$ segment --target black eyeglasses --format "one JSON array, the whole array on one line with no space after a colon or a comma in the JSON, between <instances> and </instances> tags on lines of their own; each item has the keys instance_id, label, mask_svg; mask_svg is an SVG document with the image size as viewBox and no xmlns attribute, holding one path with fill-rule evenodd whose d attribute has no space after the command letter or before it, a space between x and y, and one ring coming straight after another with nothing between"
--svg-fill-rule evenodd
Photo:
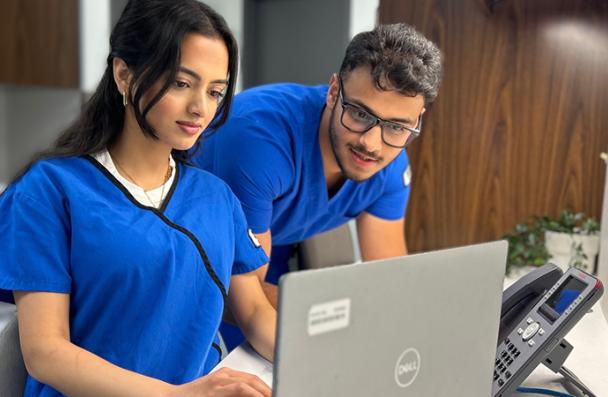
<instances>
[{"instance_id":1,"label":"black eyeglasses","mask_svg":"<svg viewBox=\"0 0 608 397\"><path fill-rule=\"evenodd\" d=\"M417 128L407 126L400 123L388 121L380 118L369 112L359 106L349 102L344 99L345 94L341 77L338 77L340 89L339 93L341 104L343 111L340 118L341 124L347 129L352 132L361 134L365 133L377 125L381 125L381 134L382 140L386 145L397 148L403 148L410 144L414 139L420 135L421 129L421 114L418 118L416 125Z\"/></svg>"}]
</instances>

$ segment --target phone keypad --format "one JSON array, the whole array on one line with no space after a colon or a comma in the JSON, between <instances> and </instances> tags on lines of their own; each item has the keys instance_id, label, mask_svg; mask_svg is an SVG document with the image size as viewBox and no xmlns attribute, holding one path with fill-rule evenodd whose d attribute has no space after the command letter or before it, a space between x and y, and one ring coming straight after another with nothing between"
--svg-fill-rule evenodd
<instances>
[{"instance_id":1,"label":"phone keypad","mask_svg":"<svg viewBox=\"0 0 608 397\"><path fill-rule=\"evenodd\" d=\"M505 384L506 380L512 377L512 372L508 369L513 363L516 358L520 355L520 351L515 344L508 339L507 338L504 342L503 350L498 355L495 364L493 380L501 387Z\"/></svg>"},{"instance_id":2,"label":"phone keypad","mask_svg":"<svg viewBox=\"0 0 608 397\"><path fill-rule=\"evenodd\" d=\"M514 363L521 354L521 349L528 350L523 348L535 349L537 342L533 339L542 339L547 334L544 328L542 328L540 321L531 316L525 319L511 336L503 341L502 347L499 351L496 358L494 372L493 381L501 388L513 375L518 370L517 363Z\"/></svg>"}]
</instances>

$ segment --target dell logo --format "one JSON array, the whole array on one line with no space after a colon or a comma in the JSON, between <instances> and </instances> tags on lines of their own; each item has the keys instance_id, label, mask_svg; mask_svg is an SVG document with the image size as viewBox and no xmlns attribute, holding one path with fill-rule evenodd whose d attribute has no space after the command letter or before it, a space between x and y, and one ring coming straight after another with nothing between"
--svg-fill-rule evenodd
<instances>
[{"instance_id":1,"label":"dell logo","mask_svg":"<svg viewBox=\"0 0 608 397\"><path fill-rule=\"evenodd\" d=\"M418 363L417 361L413 361L411 362L405 363L398 366L398 372L399 376L407 374L418 369Z\"/></svg>"},{"instance_id":2,"label":"dell logo","mask_svg":"<svg viewBox=\"0 0 608 397\"><path fill-rule=\"evenodd\" d=\"M420 369L420 365L421 361L419 352L414 348L407 348L399 357L397 361L394 374L396 383L403 388L410 386L416 378Z\"/></svg>"}]
</instances>

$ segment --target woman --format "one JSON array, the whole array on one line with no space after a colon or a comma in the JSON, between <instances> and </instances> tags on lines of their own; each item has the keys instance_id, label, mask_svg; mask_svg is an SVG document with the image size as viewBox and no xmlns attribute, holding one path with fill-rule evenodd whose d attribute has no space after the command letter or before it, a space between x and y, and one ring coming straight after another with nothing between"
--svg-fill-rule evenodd
<instances>
[{"instance_id":1,"label":"woman","mask_svg":"<svg viewBox=\"0 0 608 397\"><path fill-rule=\"evenodd\" d=\"M236 80L237 46L224 20L215 11L195 0L130 0L112 33L106 71L96 91L77 122L60 136L54 148L38 157L0 196L0 288L15 293L22 349L28 373L25 396L87 395L96 396L270 396L270 389L256 377L228 369L205 375L218 363L217 330L226 301L254 347L268 359L272 358L276 314L266 299L253 271L268 261L262 249L249 235L238 200L219 179L186 164L187 153L210 123L221 125L227 117Z\"/></svg>"}]
</instances>

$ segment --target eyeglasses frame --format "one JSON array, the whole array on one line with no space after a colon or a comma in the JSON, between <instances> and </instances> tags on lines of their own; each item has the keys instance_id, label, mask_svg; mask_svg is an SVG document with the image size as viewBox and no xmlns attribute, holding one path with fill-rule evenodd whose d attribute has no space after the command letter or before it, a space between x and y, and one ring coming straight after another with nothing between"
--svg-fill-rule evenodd
<instances>
[{"instance_id":1,"label":"eyeglasses frame","mask_svg":"<svg viewBox=\"0 0 608 397\"><path fill-rule=\"evenodd\" d=\"M421 132L422 114L418 116L417 124L418 128L409 127L397 122L385 120L358 105L352 103L346 100L344 88L341 76L337 75L337 77L339 84L339 96L342 108L342 113L340 117L340 122L344 128L353 133L362 134L366 133L379 124L381 128L381 138L384 144L391 147L401 149L407 147L413 140L419 136ZM376 121L363 131L357 131L346 126L343 120L346 106L349 106L365 113ZM411 133L411 134L407 139L405 144L401 146L394 145L387 142L384 136L384 126L388 124L399 125Z\"/></svg>"}]
</instances>

